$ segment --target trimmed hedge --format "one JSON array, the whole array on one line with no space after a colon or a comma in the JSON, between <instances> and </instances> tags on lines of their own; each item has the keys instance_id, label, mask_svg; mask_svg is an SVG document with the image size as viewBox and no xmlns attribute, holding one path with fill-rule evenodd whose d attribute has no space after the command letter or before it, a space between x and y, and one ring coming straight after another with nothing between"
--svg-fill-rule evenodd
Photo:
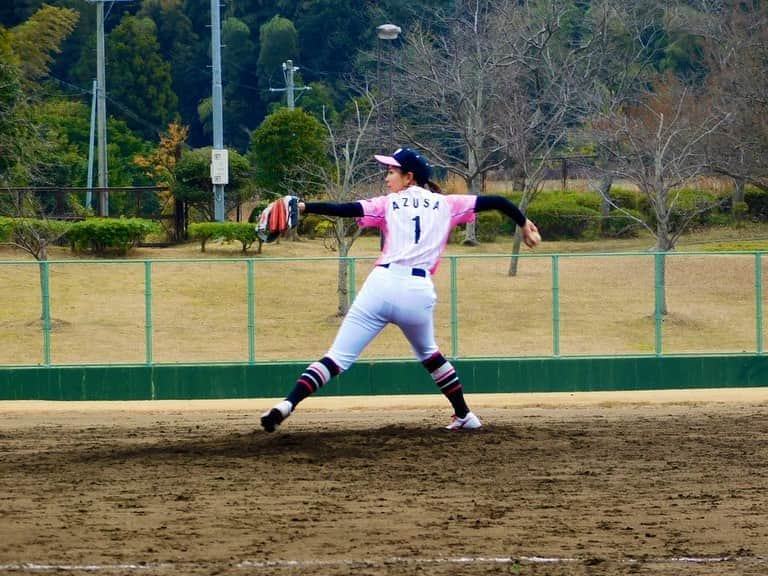
<instances>
[{"instance_id":1,"label":"trimmed hedge","mask_svg":"<svg viewBox=\"0 0 768 576\"><path fill-rule=\"evenodd\" d=\"M191 238L201 241L201 252L205 252L206 243L211 240L222 240L226 242L231 242L236 241L241 243L243 254L255 242L260 240L257 235L256 226L251 223L229 222L205 222L189 224L188 233Z\"/></svg>"},{"instance_id":2,"label":"trimmed hedge","mask_svg":"<svg viewBox=\"0 0 768 576\"><path fill-rule=\"evenodd\" d=\"M74 251L90 251L97 255L117 254L124 255L147 235L161 233L161 228L158 224L151 221L137 218L122 218L118 219L102 218L92 218L72 224L67 234L71 246Z\"/></svg>"}]
</instances>

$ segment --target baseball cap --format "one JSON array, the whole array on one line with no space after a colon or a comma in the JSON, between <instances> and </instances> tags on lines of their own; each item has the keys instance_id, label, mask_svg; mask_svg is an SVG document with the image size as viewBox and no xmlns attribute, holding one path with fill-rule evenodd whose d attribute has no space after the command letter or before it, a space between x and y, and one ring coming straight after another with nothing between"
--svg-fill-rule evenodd
<instances>
[{"instance_id":1,"label":"baseball cap","mask_svg":"<svg viewBox=\"0 0 768 576\"><path fill-rule=\"evenodd\" d=\"M405 147L399 148L390 156L380 155L374 155L375 159L380 163L389 166L399 167L406 172L412 172L418 185L423 185L427 183L431 176L431 165L422 155L410 148Z\"/></svg>"}]
</instances>

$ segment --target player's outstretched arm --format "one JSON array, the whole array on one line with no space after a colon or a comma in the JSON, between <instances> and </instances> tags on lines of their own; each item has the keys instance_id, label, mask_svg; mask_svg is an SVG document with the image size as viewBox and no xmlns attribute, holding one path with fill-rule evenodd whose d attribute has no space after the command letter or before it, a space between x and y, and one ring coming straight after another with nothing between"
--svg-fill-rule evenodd
<instances>
[{"instance_id":1,"label":"player's outstretched arm","mask_svg":"<svg viewBox=\"0 0 768 576\"><path fill-rule=\"evenodd\" d=\"M524 243L531 249L540 243L541 237L535 224L527 218L517 206L504 197L495 195L484 195L476 197L475 212L479 212L491 210L498 210L514 220L518 227L520 227Z\"/></svg>"},{"instance_id":2,"label":"player's outstretched arm","mask_svg":"<svg viewBox=\"0 0 768 576\"><path fill-rule=\"evenodd\" d=\"M362 205L358 202L335 203L331 202L299 202L299 211L302 213L309 213L343 217L364 217Z\"/></svg>"}]
</instances>

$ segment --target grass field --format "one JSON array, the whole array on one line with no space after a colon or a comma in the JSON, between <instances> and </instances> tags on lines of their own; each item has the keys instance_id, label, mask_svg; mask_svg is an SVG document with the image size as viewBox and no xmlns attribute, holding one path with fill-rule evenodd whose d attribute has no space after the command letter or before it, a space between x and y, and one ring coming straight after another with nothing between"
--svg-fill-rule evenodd
<instances>
[{"instance_id":1,"label":"grass field","mask_svg":"<svg viewBox=\"0 0 768 576\"><path fill-rule=\"evenodd\" d=\"M559 257L559 351L561 355L653 353L655 346L653 257L643 254L654 245L650 236L636 239L593 242L546 242L536 251L525 250L518 277L508 277L509 258L468 257L510 254L510 239L473 248L451 244L445 254L457 256L458 356L549 356L554 349L552 254L572 255ZM52 362L57 363L144 362L146 358L144 259L157 259L152 268L152 358L154 362L239 361L248 360L247 268L237 245L209 244L205 255L195 243L166 248L138 248L120 264L91 258L80 262L66 249L54 249L50 259L67 261L51 265ZM710 229L685 236L674 255L667 259L667 297L670 313L663 321L664 353L749 352L756 349L755 257L751 254L684 255L693 251L768 250L768 226L746 225L739 228ZM262 255L246 254L255 258L256 359L261 360L305 360L324 354L338 327L336 286L337 262L319 239L266 245ZM0 364L39 364L43 356L40 316L40 284L37 266L6 263L31 260L25 253L3 246L0 255L0 313ZM440 297L436 317L438 341L444 351L452 352L450 262L445 258L434 279ZM410 349L396 327L388 327L366 352L364 357L410 357ZM351 256L374 258L378 252L378 238L364 237L354 245ZM359 290L373 262L369 259L356 263L356 285ZM298 259L326 257L322 262ZM297 258L291 261L274 261L270 258ZM598 253L629 253L602 257ZM177 259L202 259L190 263Z\"/></svg>"}]
</instances>

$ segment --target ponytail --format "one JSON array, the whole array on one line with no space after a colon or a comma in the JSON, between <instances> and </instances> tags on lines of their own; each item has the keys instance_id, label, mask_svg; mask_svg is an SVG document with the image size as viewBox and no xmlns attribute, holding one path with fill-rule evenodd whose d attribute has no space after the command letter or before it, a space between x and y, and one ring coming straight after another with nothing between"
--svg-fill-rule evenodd
<instances>
[{"instance_id":1,"label":"ponytail","mask_svg":"<svg viewBox=\"0 0 768 576\"><path fill-rule=\"evenodd\" d=\"M443 194L442 190L438 184L430 180L426 181L426 186L430 191L434 193Z\"/></svg>"}]
</instances>

